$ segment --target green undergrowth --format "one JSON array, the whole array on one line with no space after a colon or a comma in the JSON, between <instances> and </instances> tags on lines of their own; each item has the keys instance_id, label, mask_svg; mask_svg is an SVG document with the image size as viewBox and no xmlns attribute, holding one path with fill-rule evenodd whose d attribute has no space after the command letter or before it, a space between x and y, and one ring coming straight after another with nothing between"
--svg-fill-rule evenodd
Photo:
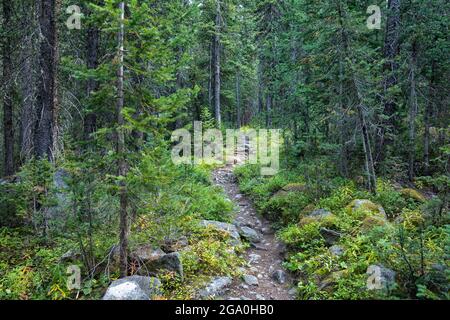
<instances>
[{"instance_id":1,"label":"green undergrowth","mask_svg":"<svg viewBox=\"0 0 450 320\"><path fill-rule=\"evenodd\" d=\"M116 189L108 176L94 175L98 168L93 170L68 161L59 164L68 172L67 187L64 193L71 205L63 208L63 219L58 223L47 227L43 226L44 211L32 205L38 203L40 207L53 205L59 194L52 188L52 176L55 171L43 161L32 162L19 173L20 181L13 184L1 186L9 192L1 192L0 207L21 220L21 224L12 226L3 218L0 230L0 299L100 299L110 282L120 276L118 270L111 262L111 249L118 244L118 203L115 196ZM213 275L234 275L243 262L237 254L241 248L237 247L230 252L227 234L199 227L199 221L204 219L228 222L232 220L234 207L231 201L227 200L222 190L211 183L211 172L213 168L209 166L176 166L172 164L168 153L157 154L150 152L134 167L128 183L131 203L129 215L131 223L129 245L130 250L142 245L162 247L169 241L185 238L188 243L180 249L184 270L184 281L169 273L160 275L165 290L162 299L185 299L194 297L196 291ZM71 275L66 269L72 265L80 266L82 282L80 290L68 290L67 281ZM77 252L75 257L67 261L60 259L68 251ZM135 271L130 265L130 275Z\"/></svg>"},{"instance_id":2,"label":"green undergrowth","mask_svg":"<svg viewBox=\"0 0 450 320\"><path fill-rule=\"evenodd\" d=\"M285 261L285 267L292 272L297 280L298 299L397 299L412 298L435 299L448 299L450 276L448 259L450 246L449 237L450 231L448 213L445 209L444 202L446 194L437 192L437 197L428 200L420 196L420 190L414 193L400 189L397 184L382 178L377 181L377 195L369 193L355 181L338 177L332 172L321 169L332 165L319 161L301 165L294 169L282 170L274 177L263 177L259 175L259 168L255 165L247 165L236 168L235 171L241 190L253 199L260 214L270 219L278 230L277 236L288 246L288 254ZM396 285L382 290L369 290L367 268L376 263L396 271ZM340 239L334 244L342 248L342 255L333 255L320 231L321 227L341 233ZM307 216L316 209L324 209L331 214L325 218L319 220ZM352 209L355 199L364 199L372 201L358 209ZM379 212L379 206L383 207L387 218ZM433 183L426 178L428 185ZM417 183L418 188L425 184ZM445 184L438 178L440 185Z\"/></svg>"}]
</instances>

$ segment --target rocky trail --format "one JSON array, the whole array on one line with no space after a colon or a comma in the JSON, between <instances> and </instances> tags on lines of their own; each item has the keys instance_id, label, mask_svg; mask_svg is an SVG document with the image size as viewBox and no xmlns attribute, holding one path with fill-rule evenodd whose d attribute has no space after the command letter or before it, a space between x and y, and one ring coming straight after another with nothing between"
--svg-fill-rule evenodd
<instances>
[{"instance_id":1,"label":"rocky trail","mask_svg":"<svg viewBox=\"0 0 450 320\"><path fill-rule=\"evenodd\" d=\"M270 222L258 215L250 199L240 193L231 166L216 169L213 174L214 183L222 187L228 196L238 209L235 218L234 224L251 244L250 248L244 254L247 264L243 271L244 276L232 281L222 298L229 300L293 300L295 296L295 291L292 286L289 276L282 267L283 256L285 252L284 246L276 238Z\"/></svg>"}]
</instances>

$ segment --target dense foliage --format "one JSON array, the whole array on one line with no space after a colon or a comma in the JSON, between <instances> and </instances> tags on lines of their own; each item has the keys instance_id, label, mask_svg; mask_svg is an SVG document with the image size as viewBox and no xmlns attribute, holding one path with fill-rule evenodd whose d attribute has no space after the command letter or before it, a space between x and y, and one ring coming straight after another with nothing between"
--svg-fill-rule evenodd
<instances>
[{"instance_id":1,"label":"dense foliage","mask_svg":"<svg viewBox=\"0 0 450 320\"><path fill-rule=\"evenodd\" d=\"M281 0L78 0L79 13L70 0L3 0L1 14L1 115L0 244L0 299L100 299L110 281L136 272L131 252L144 244L160 248L183 239L184 278L171 273L160 275L165 289L160 298L190 299L210 276L225 275L236 276L244 262L239 254L244 248L229 249L229 236L217 230L199 227L202 220L233 222L233 205L211 181L212 167L204 164L175 166L171 159L171 132L177 129L193 129L194 121L202 121L204 129L256 128L280 128L282 139L282 168L274 177L261 177L258 164L239 167L235 171L242 192L250 196L259 212L274 223L279 238L289 247L284 266L294 275L298 299L345 299L398 298L449 299L449 192L450 188L449 61L449 1ZM368 266L378 263L397 272L396 287L386 291L366 290ZM75 264L82 269L82 289L75 291L67 290L67 267ZM320 232L324 228L339 232L342 255L333 255ZM377 4L382 12L379 29L370 27L368 6ZM330 213L326 219L314 219L308 215L320 209ZM355 209L355 200L369 200L371 205ZM381 206L387 217L375 214Z\"/></svg>"}]
</instances>

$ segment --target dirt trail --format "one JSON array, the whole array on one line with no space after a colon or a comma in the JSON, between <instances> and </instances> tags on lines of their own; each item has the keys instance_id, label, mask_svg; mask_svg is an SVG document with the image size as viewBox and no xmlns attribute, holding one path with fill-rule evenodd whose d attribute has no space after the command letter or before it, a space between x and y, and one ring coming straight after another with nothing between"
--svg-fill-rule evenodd
<instances>
[{"instance_id":1,"label":"dirt trail","mask_svg":"<svg viewBox=\"0 0 450 320\"><path fill-rule=\"evenodd\" d=\"M294 300L294 295L290 279L281 266L284 252L283 245L276 239L273 231L270 222L259 216L256 211L251 201L244 195L239 192L239 188L233 173L233 168L229 166L215 170L213 174L214 182L223 188L228 196L235 204L238 208L238 212L235 219L234 224L240 227L246 226L258 231L261 235L261 241L252 245L245 253L245 258L248 264L243 273L247 275L256 277L258 284L254 285L255 278L249 277L247 283L242 279L234 279L233 282L224 298L230 300ZM278 280L273 275L274 271L279 275Z\"/></svg>"}]
</instances>

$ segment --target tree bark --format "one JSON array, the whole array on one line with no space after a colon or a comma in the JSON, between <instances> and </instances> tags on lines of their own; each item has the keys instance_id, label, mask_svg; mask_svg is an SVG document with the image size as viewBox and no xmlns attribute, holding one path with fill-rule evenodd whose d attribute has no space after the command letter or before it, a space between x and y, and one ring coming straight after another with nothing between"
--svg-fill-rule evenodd
<instances>
[{"instance_id":1,"label":"tree bark","mask_svg":"<svg viewBox=\"0 0 450 320\"><path fill-rule=\"evenodd\" d=\"M435 93L436 77L436 61L433 61L431 67L431 77L429 87L429 92L428 101L425 108L424 123L425 127L424 138L424 175L430 175L430 137L431 121L433 113L433 106Z\"/></svg>"},{"instance_id":2,"label":"tree bark","mask_svg":"<svg viewBox=\"0 0 450 320\"><path fill-rule=\"evenodd\" d=\"M98 60L99 38L99 30L95 27L91 26L87 31L87 45L86 49L87 55L87 68L91 70L98 68ZM91 109L86 115L84 121L84 132L85 140L89 140L91 135L95 132L96 128L97 118L96 114ZM98 84L95 79L89 78L87 82L87 98L89 98L94 91L98 90Z\"/></svg>"},{"instance_id":3,"label":"tree bark","mask_svg":"<svg viewBox=\"0 0 450 320\"><path fill-rule=\"evenodd\" d=\"M221 45L220 41L221 23L221 9L220 0L216 0L216 17L215 26L214 45L213 49L214 55L214 94L215 116L216 124L220 129L221 123L221 99L220 101L221 93L221 60L220 49Z\"/></svg>"},{"instance_id":4,"label":"tree bark","mask_svg":"<svg viewBox=\"0 0 450 320\"><path fill-rule=\"evenodd\" d=\"M392 97L389 91L398 84L397 74L399 66L396 60L396 58L399 52L400 24L400 12L401 0L388 0L388 10L389 12L387 20L385 40L383 53L386 60L384 67L386 75L384 81L384 106L383 115L388 119L382 120L379 130L379 137L377 143L377 160L382 161L385 156L385 147L392 143L392 137L395 133L396 125L396 118L397 105L394 97Z\"/></svg>"},{"instance_id":5,"label":"tree bark","mask_svg":"<svg viewBox=\"0 0 450 320\"><path fill-rule=\"evenodd\" d=\"M241 114L242 116L241 106L241 102L240 83L240 71L238 70L236 74L236 102L237 116L236 120L237 124L237 128L240 128L242 123Z\"/></svg>"},{"instance_id":6,"label":"tree bark","mask_svg":"<svg viewBox=\"0 0 450 320\"><path fill-rule=\"evenodd\" d=\"M12 37L13 31L11 18L12 16L12 1L4 0L3 3L3 28L6 32L3 36L3 70L3 84L4 88L3 105L3 118L4 140L4 176L11 176L14 172L14 138L13 115L13 93L12 64L12 43L13 39Z\"/></svg>"},{"instance_id":7,"label":"tree bark","mask_svg":"<svg viewBox=\"0 0 450 320\"><path fill-rule=\"evenodd\" d=\"M22 162L31 158L33 154L33 150L35 118L35 112L34 108L35 102L35 69L37 69L37 64L36 53L37 45L36 37L32 36L32 31L36 25L36 18L38 15L38 8L33 1L28 1L23 3L21 11L23 18L21 24L23 29L27 31L22 40L21 59L23 65L20 70L21 96L22 103L20 117L20 157Z\"/></svg>"},{"instance_id":8,"label":"tree bark","mask_svg":"<svg viewBox=\"0 0 450 320\"><path fill-rule=\"evenodd\" d=\"M370 136L366 120L366 116L364 110L364 98L360 80L357 77L354 71L352 71L352 79L353 85L358 101L356 106L356 110L358 115L359 123L361 127L361 131L363 143L363 147L365 156L365 165L368 181L368 188L372 193L376 194L376 177L374 160L370 140ZM350 45L348 35L344 23L344 18L345 14L340 4L339 0L336 0L337 9L338 11L341 37L345 57L350 57L351 65L356 65L351 56Z\"/></svg>"},{"instance_id":9,"label":"tree bark","mask_svg":"<svg viewBox=\"0 0 450 320\"><path fill-rule=\"evenodd\" d=\"M119 50L118 54L119 68L117 74L118 78L117 83L117 93L118 97L117 104L117 145L118 167L118 176L121 178L119 195L120 199L120 271L122 278L128 275L128 256L127 252L128 248L128 214L127 210L128 204L128 200L126 184L123 180L127 174L127 164L125 158L125 139L123 130L124 118L122 113L124 105L124 30L125 8L125 3L121 1L119 5L120 11L120 26L118 38L118 42Z\"/></svg>"},{"instance_id":10,"label":"tree bark","mask_svg":"<svg viewBox=\"0 0 450 320\"><path fill-rule=\"evenodd\" d=\"M36 106L37 116L35 134L35 154L37 158L42 158L46 157L52 162L55 157L55 149L57 134L57 117L58 113L57 86L58 47L57 30L56 26L57 20L57 13L59 9L59 0L40 0L40 15L39 19L41 36L39 62L40 72L39 71L38 92Z\"/></svg>"},{"instance_id":11,"label":"tree bark","mask_svg":"<svg viewBox=\"0 0 450 320\"><path fill-rule=\"evenodd\" d=\"M264 101L263 102L264 97L263 93L264 91L263 87L264 87L263 79L263 75L264 71L263 70L263 65L264 63L261 57L258 64L258 93L257 110L259 115L261 113L263 109L263 105Z\"/></svg>"},{"instance_id":12,"label":"tree bark","mask_svg":"<svg viewBox=\"0 0 450 320\"><path fill-rule=\"evenodd\" d=\"M410 100L409 123L409 150L408 165L409 163L408 176L410 181L413 181L415 174L414 166L415 156L415 146L416 132L415 123L418 110L418 103L416 87L416 77L417 55L417 43L413 41L412 48L410 66Z\"/></svg>"}]
</instances>

